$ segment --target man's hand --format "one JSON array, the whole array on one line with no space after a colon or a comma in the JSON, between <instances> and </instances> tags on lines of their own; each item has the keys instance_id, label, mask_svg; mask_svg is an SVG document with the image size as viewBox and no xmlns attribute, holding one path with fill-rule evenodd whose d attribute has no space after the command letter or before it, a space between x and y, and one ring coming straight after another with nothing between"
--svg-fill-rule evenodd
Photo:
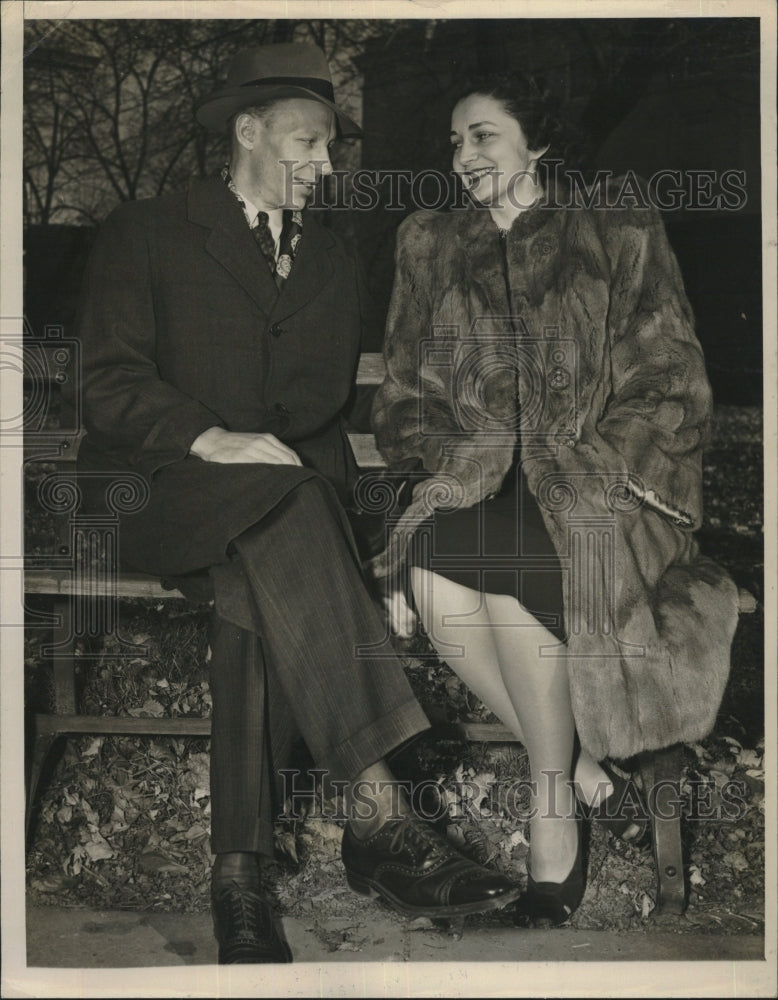
<instances>
[{"instance_id":1,"label":"man's hand","mask_svg":"<svg viewBox=\"0 0 778 1000\"><path fill-rule=\"evenodd\" d=\"M190 447L190 454L209 462L230 463L260 463L293 465L302 466L302 462L296 453L270 433L261 434L238 432L231 432L219 427L213 427L200 434Z\"/></svg>"}]
</instances>

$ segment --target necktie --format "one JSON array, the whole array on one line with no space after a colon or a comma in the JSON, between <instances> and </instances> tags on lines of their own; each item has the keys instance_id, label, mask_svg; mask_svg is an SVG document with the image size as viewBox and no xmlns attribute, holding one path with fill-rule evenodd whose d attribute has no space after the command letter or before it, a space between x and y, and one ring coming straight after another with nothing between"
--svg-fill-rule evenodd
<instances>
[{"instance_id":1,"label":"necktie","mask_svg":"<svg viewBox=\"0 0 778 1000\"><path fill-rule=\"evenodd\" d=\"M253 225L246 208L245 201L236 188L231 176L229 164L224 164L221 173L221 177L240 205L257 244L273 276L279 291L288 277L297 253L302 235L303 221L301 212L297 210L284 210L278 260L275 256L275 243L269 228L269 218L266 212L258 212Z\"/></svg>"},{"instance_id":2,"label":"necktie","mask_svg":"<svg viewBox=\"0 0 778 1000\"><path fill-rule=\"evenodd\" d=\"M274 277L277 286L280 290L289 274L296 255L302 232L302 220L299 212L285 210L283 214L283 223L278 260L275 255L275 243L269 228L269 219L267 213L258 212L255 224L252 228L252 233Z\"/></svg>"},{"instance_id":3,"label":"necktie","mask_svg":"<svg viewBox=\"0 0 778 1000\"><path fill-rule=\"evenodd\" d=\"M269 228L269 218L266 212L259 212L252 230L252 234L264 257L272 274L276 276L275 242Z\"/></svg>"}]
</instances>

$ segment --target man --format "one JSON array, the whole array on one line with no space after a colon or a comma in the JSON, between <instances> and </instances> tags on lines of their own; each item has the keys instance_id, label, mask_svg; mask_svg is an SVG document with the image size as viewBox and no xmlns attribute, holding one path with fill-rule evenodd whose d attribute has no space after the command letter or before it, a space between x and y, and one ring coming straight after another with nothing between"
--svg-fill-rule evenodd
<instances>
[{"instance_id":1,"label":"man","mask_svg":"<svg viewBox=\"0 0 778 1000\"><path fill-rule=\"evenodd\" d=\"M191 183L188 192L120 206L102 228L85 277L79 323L84 355L82 390L87 434L79 458L86 488L101 475L131 470L148 480L150 499L143 509L123 518L120 542L123 559L134 568L176 579L185 590L206 570L216 603L211 635L213 916L221 963L292 960L260 892L259 855L272 853L273 775L286 762L291 738L299 730L318 766L349 784L349 816L341 852L349 883L357 892L376 892L406 914L437 916L475 912L505 905L519 894L508 880L462 858L400 801L399 816L384 755L429 725L386 638L383 622L364 586L354 541L342 506L357 473L341 419L358 361L364 294L352 251L303 210L320 179L331 171L329 148L336 136L358 135L360 130L335 104L326 59L313 45L289 44L248 49L233 59L226 86L199 104L197 119L209 129L228 130L232 155L221 176ZM369 659L356 656L359 646L375 650Z\"/></svg>"}]
</instances>

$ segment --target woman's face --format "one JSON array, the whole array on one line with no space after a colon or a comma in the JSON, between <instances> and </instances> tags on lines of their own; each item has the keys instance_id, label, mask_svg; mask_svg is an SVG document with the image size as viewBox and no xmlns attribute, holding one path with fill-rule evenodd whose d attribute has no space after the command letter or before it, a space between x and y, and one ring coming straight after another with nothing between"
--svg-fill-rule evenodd
<instances>
[{"instance_id":1,"label":"woman's face","mask_svg":"<svg viewBox=\"0 0 778 1000\"><path fill-rule=\"evenodd\" d=\"M473 94L458 102L452 113L451 141L454 148L453 168L461 177L469 193L486 207L503 208L515 202L517 207L526 208L530 206L521 203L520 194L522 187L532 187L536 161L548 149L530 150L519 122L505 111L501 102L493 97Z\"/></svg>"}]
</instances>

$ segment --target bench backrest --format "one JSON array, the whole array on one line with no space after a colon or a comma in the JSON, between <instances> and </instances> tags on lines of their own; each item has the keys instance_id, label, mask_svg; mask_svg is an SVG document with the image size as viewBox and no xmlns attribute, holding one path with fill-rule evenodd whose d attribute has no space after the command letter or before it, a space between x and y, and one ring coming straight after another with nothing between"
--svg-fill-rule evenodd
<instances>
[{"instance_id":1,"label":"bench backrest","mask_svg":"<svg viewBox=\"0 0 778 1000\"><path fill-rule=\"evenodd\" d=\"M26 414L45 414L52 411L46 402L71 375L78 362L78 345L73 341L54 336L50 339L30 339L25 345L24 378L28 401L25 405ZM38 427L32 422L26 422L31 429L27 441L30 458L45 451L49 454L54 450L57 461L72 462L77 458L79 445L84 433L82 429L74 427L70 429L47 428L42 421ZM348 434L358 465L362 468L384 468L385 463L376 449L373 434L352 432ZM380 353L363 353L360 358L356 379L357 386L379 385L384 378L385 368L383 357Z\"/></svg>"}]
</instances>

